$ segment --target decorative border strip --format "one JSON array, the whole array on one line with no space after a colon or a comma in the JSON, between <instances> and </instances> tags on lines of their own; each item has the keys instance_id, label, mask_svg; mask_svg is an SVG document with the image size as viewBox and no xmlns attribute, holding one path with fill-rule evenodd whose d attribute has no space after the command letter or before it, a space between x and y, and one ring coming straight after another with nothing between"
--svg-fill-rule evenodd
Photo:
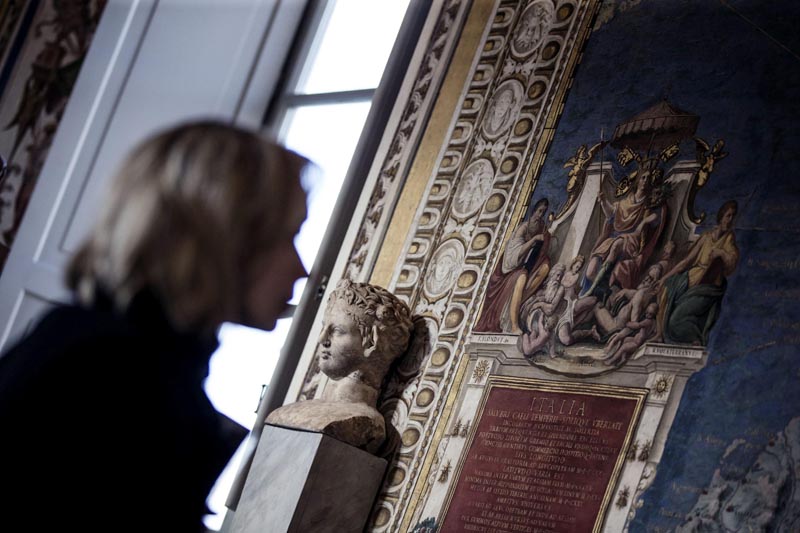
<instances>
[{"instance_id":1,"label":"decorative border strip","mask_svg":"<svg viewBox=\"0 0 800 533\"><path fill-rule=\"evenodd\" d=\"M349 257L344 277L353 280L362 280L368 277L372 269L378 247L374 244L382 240L401 186L404 182L438 90L446 73L448 62L457 41L465 16L467 0L449 0L440 13L411 93L393 136L393 140L386 155Z\"/></svg>"},{"instance_id":2,"label":"decorative border strip","mask_svg":"<svg viewBox=\"0 0 800 533\"><path fill-rule=\"evenodd\" d=\"M416 481L427 477L432 459L431 444L440 438L458 389L452 387L463 379L463 347L486 284L490 265L496 261L502 239L511 223L526 206L516 200L530 194L563 107L563 101L599 2L572 0L500 0L490 18L459 103L423 197L389 288L424 318L434 342L420 376L407 383L380 407L401 431L401 445L373 512L372 523L373 531L406 531L420 496Z\"/></svg>"}]
</instances>

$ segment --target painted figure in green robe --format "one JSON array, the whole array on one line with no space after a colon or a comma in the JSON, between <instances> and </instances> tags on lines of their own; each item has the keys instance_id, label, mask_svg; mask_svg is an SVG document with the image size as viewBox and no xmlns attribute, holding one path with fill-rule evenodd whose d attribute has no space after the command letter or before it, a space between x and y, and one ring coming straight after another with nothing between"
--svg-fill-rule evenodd
<instances>
[{"instance_id":1,"label":"painted figure in green robe","mask_svg":"<svg viewBox=\"0 0 800 533\"><path fill-rule=\"evenodd\" d=\"M719 315L720 306L727 286L727 279L735 270L739 257L739 251L735 241L734 222L738 209L737 202L732 200L724 203L717 212L717 226L702 234L689 251L688 255L664 276L659 293L658 331L664 342L699 345L706 345L710 331Z\"/></svg>"}]
</instances>

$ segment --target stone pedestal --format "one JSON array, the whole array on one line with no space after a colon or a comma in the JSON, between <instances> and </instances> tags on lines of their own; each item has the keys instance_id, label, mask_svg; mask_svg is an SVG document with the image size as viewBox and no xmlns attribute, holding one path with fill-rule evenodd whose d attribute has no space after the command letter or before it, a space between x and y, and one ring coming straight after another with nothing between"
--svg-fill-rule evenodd
<instances>
[{"instance_id":1,"label":"stone pedestal","mask_svg":"<svg viewBox=\"0 0 800 533\"><path fill-rule=\"evenodd\" d=\"M260 440L231 528L231 533L326 532L359 532L363 530L386 468L387 462L366 452L319 433L308 432L267 425Z\"/></svg>"}]
</instances>

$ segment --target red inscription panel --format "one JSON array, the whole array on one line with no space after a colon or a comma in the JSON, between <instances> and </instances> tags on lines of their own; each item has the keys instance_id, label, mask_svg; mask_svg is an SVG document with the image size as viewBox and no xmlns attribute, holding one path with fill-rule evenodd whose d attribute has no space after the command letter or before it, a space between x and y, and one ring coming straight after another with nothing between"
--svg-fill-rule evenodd
<instances>
[{"instance_id":1,"label":"red inscription panel","mask_svg":"<svg viewBox=\"0 0 800 533\"><path fill-rule=\"evenodd\" d=\"M600 525L599 515L603 507L608 486L615 474L640 398L597 394L589 392L573 392L492 386L485 401L482 414L458 477L440 532L516 532L533 533L590 532Z\"/></svg>"}]
</instances>

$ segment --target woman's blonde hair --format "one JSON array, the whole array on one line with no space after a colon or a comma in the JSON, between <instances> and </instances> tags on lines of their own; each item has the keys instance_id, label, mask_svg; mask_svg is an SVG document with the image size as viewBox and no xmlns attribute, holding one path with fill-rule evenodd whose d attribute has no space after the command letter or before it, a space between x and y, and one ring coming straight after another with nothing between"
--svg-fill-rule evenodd
<instances>
[{"instance_id":1,"label":"woman's blonde hair","mask_svg":"<svg viewBox=\"0 0 800 533\"><path fill-rule=\"evenodd\" d=\"M100 292L107 294L118 309L125 309L133 296L144 289L154 292L176 327L209 332L225 321L236 321L243 314L247 266L256 254L270 249L278 239L294 200L303 193L299 180L308 160L253 133L223 123L207 121L181 125L158 134L143 142L127 157L115 177L98 222L72 260L67 272L67 284L84 304L92 303Z\"/></svg>"}]
</instances>

